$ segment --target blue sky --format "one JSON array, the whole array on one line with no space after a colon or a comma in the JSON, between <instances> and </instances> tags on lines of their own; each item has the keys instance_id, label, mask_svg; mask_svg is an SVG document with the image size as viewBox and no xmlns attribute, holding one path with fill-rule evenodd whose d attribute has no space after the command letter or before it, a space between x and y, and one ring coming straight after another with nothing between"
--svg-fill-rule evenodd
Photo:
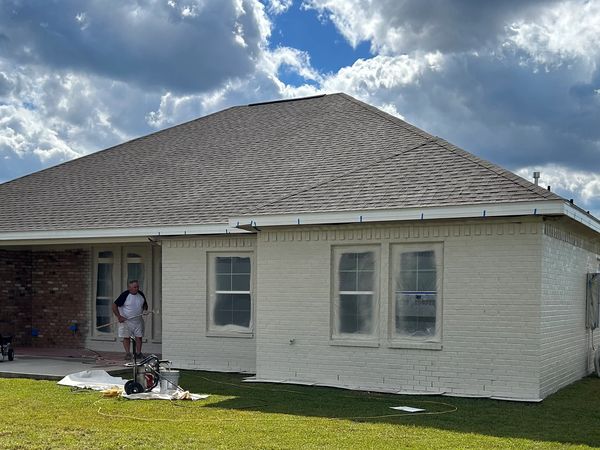
<instances>
[{"instance_id":1,"label":"blue sky","mask_svg":"<svg viewBox=\"0 0 600 450\"><path fill-rule=\"evenodd\" d=\"M600 45L600 2L580 0L506 0L501 2L380 0L143 0L50 0L44 1L0 0L0 183L232 105L333 92L345 92L400 117L467 150L528 178L534 170L542 171L541 183L600 216Z\"/></svg>"}]
</instances>

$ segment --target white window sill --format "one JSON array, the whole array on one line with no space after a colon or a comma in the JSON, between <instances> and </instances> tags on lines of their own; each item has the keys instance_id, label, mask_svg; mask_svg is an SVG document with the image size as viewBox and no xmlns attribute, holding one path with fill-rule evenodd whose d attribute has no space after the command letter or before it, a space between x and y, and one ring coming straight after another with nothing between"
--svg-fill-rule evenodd
<instances>
[{"instance_id":1,"label":"white window sill","mask_svg":"<svg viewBox=\"0 0 600 450\"><path fill-rule=\"evenodd\" d=\"M412 342L403 341L405 342L399 341L389 342L387 346L388 348L407 349L435 350L442 350L443 346L441 342L418 342L410 341Z\"/></svg>"},{"instance_id":2,"label":"white window sill","mask_svg":"<svg viewBox=\"0 0 600 450\"><path fill-rule=\"evenodd\" d=\"M220 332L207 331L206 336L208 337L231 338L253 339L254 337L254 332L242 333Z\"/></svg>"},{"instance_id":3,"label":"white window sill","mask_svg":"<svg viewBox=\"0 0 600 450\"><path fill-rule=\"evenodd\" d=\"M378 341L366 340L337 339L331 339L329 343L332 346L338 346L359 347L363 347L376 348L380 347L380 343Z\"/></svg>"}]
</instances>

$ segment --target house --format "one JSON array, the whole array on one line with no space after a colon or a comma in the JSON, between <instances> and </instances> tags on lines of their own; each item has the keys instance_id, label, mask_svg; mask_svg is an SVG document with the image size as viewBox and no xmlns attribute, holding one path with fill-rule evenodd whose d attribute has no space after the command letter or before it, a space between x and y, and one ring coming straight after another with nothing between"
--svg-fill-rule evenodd
<instances>
[{"instance_id":1,"label":"house","mask_svg":"<svg viewBox=\"0 0 600 450\"><path fill-rule=\"evenodd\" d=\"M592 345L600 345L586 320L586 274L600 271L600 221L556 194L347 95L337 94L233 107L0 185L0 332L14 334L21 344L119 350L112 326L97 328L111 321L110 304L133 277L139 280L155 313L147 322L146 351L161 351L180 368L254 373L257 379L329 385L389 392L412 392L538 400L593 371Z\"/></svg>"}]
</instances>

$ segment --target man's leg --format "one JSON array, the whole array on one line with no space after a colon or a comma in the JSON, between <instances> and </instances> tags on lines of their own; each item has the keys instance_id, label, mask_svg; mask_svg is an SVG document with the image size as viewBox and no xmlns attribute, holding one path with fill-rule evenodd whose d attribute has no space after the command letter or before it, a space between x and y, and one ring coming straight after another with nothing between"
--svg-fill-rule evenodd
<instances>
[{"instance_id":1,"label":"man's leg","mask_svg":"<svg viewBox=\"0 0 600 450\"><path fill-rule=\"evenodd\" d=\"M136 347L136 353L138 354L142 353L142 337L135 337Z\"/></svg>"},{"instance_id":2,"label":"man's leg","mask_svg":"<svg viewBox=\"0 0 600 450\"><path fill-rule=\"evenodd\" d=\"M124 337L122 343L123 341L123 346L125 350L125 353L128 354L130 353L130 338L128 337Z\"/></svg>"}]
</instances>

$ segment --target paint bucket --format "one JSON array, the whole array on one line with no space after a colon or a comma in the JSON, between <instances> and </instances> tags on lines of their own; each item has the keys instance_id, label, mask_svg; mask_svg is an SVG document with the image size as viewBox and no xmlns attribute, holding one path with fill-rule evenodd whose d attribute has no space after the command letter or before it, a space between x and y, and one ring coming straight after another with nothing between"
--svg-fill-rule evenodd
<instances>
[{"instance_id":1,"label":"paint bucket","mask_svg":"<svg viewBox=\"0 0 600 450\"><path fill-rule=\"evenodd\" d=\"M179 370L174 370L160 369L160 394L168 394L176 391L179 383Z\"/></svg>"}]
</instances>

